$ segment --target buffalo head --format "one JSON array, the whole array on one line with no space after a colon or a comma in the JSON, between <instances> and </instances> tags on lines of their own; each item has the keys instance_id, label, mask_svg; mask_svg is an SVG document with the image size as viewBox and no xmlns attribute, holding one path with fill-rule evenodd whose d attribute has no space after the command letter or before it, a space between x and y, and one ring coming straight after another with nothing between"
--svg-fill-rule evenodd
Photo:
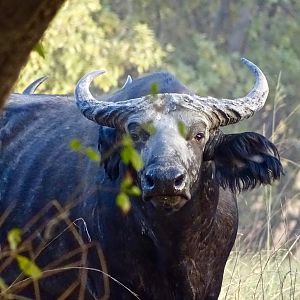
<instances>
[{"instance_id":1,"label":"buffalo head","mask_svg":"<svg viewBox=\"0 0 300 300\"><path fill-rule=\"evenodd\" d=\"M219 131L219 127L233 124L250 117L264 105L269 91L267 81L261 70L256 65L245 59L241 60L255 76L255 84L251 91L244 97L233 100L199 96L185 93L163 93L109 102L95 99L89 91L89 86L93 78L105 72L101 71L91 72L83 77L78 83L75 92L77 104L83 114L89 119L103 126L112 128L111 136L126 133L130 134L144 162L144 169L136 175L143 194L143 199L151 202L156 207L172 211L178 210L191 200L198 192L199 182L206 180L201 177L201 168L203 161L212 161L215 170L212 174L223 188L229 187L232 191L253 187L258 183L269 183L280 176L281 167L277 151L274 145L261 135L254 133L248 133L225 135ZM155 130L150 134L146 127L150 124ZM179 124L183 125L180 131Z\"/></svg>"}]
</instances>

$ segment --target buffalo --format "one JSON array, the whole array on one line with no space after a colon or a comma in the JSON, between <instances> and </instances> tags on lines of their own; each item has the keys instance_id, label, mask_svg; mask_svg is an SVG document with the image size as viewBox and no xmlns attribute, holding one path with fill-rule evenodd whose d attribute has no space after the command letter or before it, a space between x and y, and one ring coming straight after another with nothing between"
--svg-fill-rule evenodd
<instances>
[{"instance_id":1,"label":"buffalo","mask_svg":"<svg viewBox=\"0 0 300 300\"><path fill-rule=\"evenodd\" d=\"M225 264L235 241L238 225L237 193L264 184L270 184L281 177L282 169L277 148L262 135L252 132L225 134L219 128L236 123L250 117L264 105L268 95L268 83L263 73L257 66L246 59L241 60L255 76L255 85L246 96L235 99L218 99L211 97L200 97L196 95L167 72L158 72L133 80L129 77L124 87L114 93L95 98L89 89L92 80L104 72L96 71L87 74L77 83L74 96L32 94L37 84L32 85L24 94L12 94L0 120L0 213L7 216L1 220L1 248L5 248L7 235L10 229L16 227L26 229L26 224L54 199L63 207L68 203L77 202L68 211L69 221L82 220L84 225L77 228L85 243L94 243L101 246L106 267L105 273L88 271L84 299L98 299L104 296L105 282L104 277L109 276L109 293L105 298L116 299L198 299L208 300L217 299L220 293ZM43 299L56 299L70 284L72 276L81 276L68 271L40 280L39 293ZM45 270L46 264L68 253L73 245L70 236L61 235L35 258L41 269ZM131 210L125 215L115 203L123 179L128 173L141 191L141 196L131 196ZM142 170L137 170L120 159L121 141L125 134L129 135L143 162ZM83 145L98 150L103 158L99 164L70 149L68 141L78 138ZM84 265L92 269L102 269L93 250L87 257ZM45 234L36 227L23 233L28 236L35 232L35 242L45 240ZM10 265L1 275L8 283L13 282L15 266ZM33 288L27 288L20 294L34 298ZM148 131L144 124L151 124L153 131ZM76 300L76 287L70 297ZM14 203L8 217L7 210ZM47 219L48 210L42 218Z\"/></svg>"}]
</instances>

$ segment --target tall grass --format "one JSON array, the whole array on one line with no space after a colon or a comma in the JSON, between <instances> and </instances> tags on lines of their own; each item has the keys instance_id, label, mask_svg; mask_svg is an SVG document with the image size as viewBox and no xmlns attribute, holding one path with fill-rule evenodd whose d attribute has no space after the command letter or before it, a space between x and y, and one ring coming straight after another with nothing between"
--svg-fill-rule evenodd
<instances>
[{"instance_id":1,"label":"tall grass","mask_svg":"<svg viewBox=\"0 0 300 300\"><path fill-rule=\"evenodd\" d=\"M279 299L286 300L293 300L300 299L300 262L292 253L289 249L278 249L274 251L263 250L255 252L244 253L244 249L241 250L238 243L232 252L226 266L220 299L225 300L248 300L252 299L275 300Z\"/></svg>"},{"instance_id":2,"label":"tall grass","mask_svg":"<svg viewBox=\"0 0 300 300\"><path fill-rule=\"evenodd\" d=\"M255 192L244 197L248 203L260 200L261 204L259 211L260 216L254 216L255 212L251 212L251 218L246 220L240 220L243 230L239 234L226 266L220 300L246 300L250 299L275 300L293 300L300 299L300 259L297 255L299 251L300 229L293 235L290 234L291 224L287 211L287 207L300 200L297 191L292 192L291 187L296 179L295 175L300 171L300 161L295 161L285 156L282 145L289 143L287 129L292 117L298 112L300 105L296 106L284 119L277 120L278 111L283 107L285 98L284 89L280 83L281 75L279 73L272 110L271 131L270 140L278 146L285 171L285 175L282 179L280 184L269 187L265 187L259 193L263 192L261 197ZM252 223L248 225L245 223L252 219ZM300 222L295 224L299 226Z\"/></svg>"}]
</instances>

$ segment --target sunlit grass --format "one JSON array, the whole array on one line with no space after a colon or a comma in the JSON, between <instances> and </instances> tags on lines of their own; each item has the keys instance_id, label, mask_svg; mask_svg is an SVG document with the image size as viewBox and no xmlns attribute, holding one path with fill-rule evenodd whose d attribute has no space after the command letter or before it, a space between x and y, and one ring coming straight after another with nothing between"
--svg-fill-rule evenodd
<instances>
[{"instance_id":1,"label":"sunlit grass","mask_svg":"<svg viewBox=\"0 0 300 300\"><path fill-rule=\"evenodd\" d=\"M300 261L289 252L283 249L271 252L267 251L261 251L254 253L241 254L243 253L236 248L231 254L226 266L222 290L220 299L236 300L259 299L273 300L278 299L300 299Z\"/></svg>"},{"instance_id":2,"label":"sunlit grass","mask_svg":"<svg viewBox=\"0 0 300 300\"><path fill-rule=\"evenodd\" d=\"M259 190L260 196L256 192L252 192L246 196L240 195L240 205L243 198L249 205L260 202L260 207L259 211L249 211L250 219L244 214L242 214L241 222L244 226L248 225L238 236L234 247L227 262L225 270L221 293L219 299L222 300L260 300L275 300L279 299L284 300L293 300L300 299L300 266L299 247L300 234L290 235L291 226L289 217L287 211L287 207L293 201L300 197L298 192L290 196L288 189L291 183L295 181L295 175L300 169L299 162L287 159L281 151L281 145L285 143L289 137L286 134L286 128L293 115L297 112L300 106L298 106L283 119L278 122L277 118L278 109L284 104L285 94L283 86L281 84L281 74L279 74L272 111L272 125L271 136L268 138L277 145L283 162L285 173L280 184ZM251 229L256 228L251 234ZM260 217L254 215L260 213ZM259 219L261 225L257 224ZM249 223L252 219L255 222ZM260 249L255 252L254 249Z\"/></svg>"}]
</instances>

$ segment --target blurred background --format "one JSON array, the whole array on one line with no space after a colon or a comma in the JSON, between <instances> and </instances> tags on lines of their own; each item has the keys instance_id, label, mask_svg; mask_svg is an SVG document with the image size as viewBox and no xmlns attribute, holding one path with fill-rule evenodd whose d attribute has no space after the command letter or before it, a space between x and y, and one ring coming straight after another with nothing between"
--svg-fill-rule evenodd
<instances>
[{"instance_id":1,"label":"blurred background","mask_svg":"<svg viewBox=\"0 0 300 300\"><path fill-rule=\"evenodd\" d=\"M270 187L264 187L239 195L240 226L236 245L226 270L222 298L227 299L269 299L300 299L299 274L300 244L299 240L300 232L300 100L300 0L245 0L241 1L227 0L85 0L71 0L66 2L31 55L30 60L21 73L14 90L19 92L35 79L45 75L50 77L39 89L41 93L72 94L75 84L82 75L93 69L104 69L108 73L96 82L96 90L98 94L109 92L123 85L129 73L133 78L156 70L166 70L172 73L187 86L201 96L209 95L226 98L243 96L252 87L253 78L239 60L241 56L248 58L261 68L269 81L270 93L264 109L248 121L225 129L229 132L255 131L263 134L275 143L280 152L285 173L281 181ZM241 291L244 283L249 290L249 295Z\"/></svg>"}]
</instances>

